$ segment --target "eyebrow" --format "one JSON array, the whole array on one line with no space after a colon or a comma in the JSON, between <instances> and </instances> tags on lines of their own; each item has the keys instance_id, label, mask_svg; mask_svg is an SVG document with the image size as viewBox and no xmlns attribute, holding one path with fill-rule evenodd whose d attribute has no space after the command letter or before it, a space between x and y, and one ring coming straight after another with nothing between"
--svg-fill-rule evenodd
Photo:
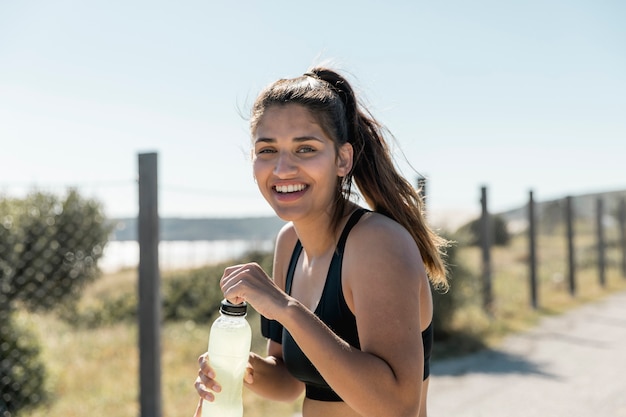
<instances>
[{"instance_id":1,"label":"eyebrow","mask_svg":"<svg viewBox=\"0 0 626 417\"><path fill-rule=\"evenodd\" d=\"M323 142L322 140L316 137L310 136L303 136L301 137L297 137L293 138L293 142L302 143L300 142L314 141ZM277 142L276 139L272 138L266 138L262 137L255 140L255 144L258 143L273 143Z\"/></svg>"}]
</instances>

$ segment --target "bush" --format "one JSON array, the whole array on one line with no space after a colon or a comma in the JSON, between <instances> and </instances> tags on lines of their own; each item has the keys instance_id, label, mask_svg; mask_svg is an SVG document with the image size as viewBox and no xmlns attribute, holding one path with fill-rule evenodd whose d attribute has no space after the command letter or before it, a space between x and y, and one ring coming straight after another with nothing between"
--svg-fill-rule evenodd
<instances>
[{"instance_id":1,"label":"bush","mask_svg":"<svg viewBox=\"0 0 626 417\"><path fill-rule=\"evenodd\" d=\"M198 323L206 323L212 321L218 313L223 295L219 286L219 280L223 274L225 268L234 264L256 262L269 274L271 275L273 254L255 251L246 254L240 259L233 262L227 262L209 267L175 273L163 280L163 316L165 320L191 320Z\"/></svg>"},{"instance_id":2,"label":"bush","mask_svg":"<svg viewBox=\"0 0 626 417\"><path fill-rule=\"evenodd\" d=\"M457 254L458 246L454 245L449 247L447 252L448 276L450 287L447 293L433 289L434 314L433 319L435 339L439 342L445 342L436 349L439 355L444 356L476 350L484 347L479 335L474 333L474 329L459 328L457 317L460 311L467 311L468 306L476 303L480 296L480 279L459 263Z\"/></svg>"},{"instance_id":3,"label":"bush","mask_svg":"<svg viewBox=\"0 0 626 417\"><path fill-rule=\"evenodd\" d=\"M137 316L137 308L138 304L136 291L120 291L122 292L111 294L107 294L96 300L91 300L90 304L80 303L70 303L66 305L58 311L60 317L68 323L76 327L89 328L110 325L120 322L125 321L135 320Z\"/></svg>"},{"instance_id":4,"label":"bush","mask_svg":"<svg viewBox=\"0 0 626 417\"><path fill-rule=\"evenodd\" d=\"M273 254L255 251L247 253L240 259L195 269L176 271L163 274L161 286L162 302L162 316L164 320L173 321L185 321L190 320L197 323L204 323L211 322L218 314L220 303L223 298L219 285L219 280L223 273L225 268L234 264L253 262L259 263L264 270L271 274ZM72 325L79 327L92 327L108 325L123 321L132 321L137 319L138 299L136 286L129 286L128 289L100 294L96 300L92 300L88 303L72 303L65 306L60 312L61 317Z\"/></svg>"},{"instance_id":5,"label":"bush","mask_svg":"<svg viewBox=\"0 0 626 417\"><path fill-rule=\"evenodd\" d=\"M508 230L506 221L500 215L491 215L492 239L491 241L494 246L505 246L509 244L511 236ZM466 241L468 245L476 246L481 245L482 239L482 235L481 218L472 221L459 229L459 235L464 237L459 240Z\"/></svg>"},{"instance_id":6,"label":"bush","mask_svg":"<svg viewBox=\"0 0 626 417\"><path fill-rule=\"evenodd\" d=\"M97 261L100 257L112 228L106 224L99 203L93 200L84 199L74 190L70 190L65 198L61 199L55 195L38 192L31 194L24 199L0 199L0 302L13 306L18 301L31 310L48 310L77 299L85 284L94 280L98 276Z\"/></svg>"},{"instance_id":7,"label":"bush","mask_svg":"<svg viewBox=\"0 0 626 417\"><path fill-rule=\"evenodd\" d=\"M0 313L0 356L0 417L10 417L18 415L19 411L33 407L45 401L47 397L46 382L46 373L44 364L40 359L40 346L35 334L23 324L14 319L14 314L2 309Z\"/></svg>"}]
</instances>

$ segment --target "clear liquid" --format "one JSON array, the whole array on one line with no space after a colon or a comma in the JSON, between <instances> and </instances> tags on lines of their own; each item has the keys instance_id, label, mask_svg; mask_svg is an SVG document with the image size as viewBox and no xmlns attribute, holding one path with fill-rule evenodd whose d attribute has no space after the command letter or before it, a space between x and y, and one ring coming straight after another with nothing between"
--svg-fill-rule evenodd
<instances>
[{"instance_id":1,"label":"clear liquid","mask_svg":"<svg viewBox=\"0 0 626 417\"><path fill-rule=\"evenodd\" d=\"M244 318L235 319L222 316L212 325L209 341L208 351L210 363L216 374L215 380L219 383L222 389L219 393L215 393L215 398L213 402L203 401L202 417L243 417L242 395L243 385L243 377L248 361L251 339L251 333L249 325Z\"/></svg>"}]
</instances>

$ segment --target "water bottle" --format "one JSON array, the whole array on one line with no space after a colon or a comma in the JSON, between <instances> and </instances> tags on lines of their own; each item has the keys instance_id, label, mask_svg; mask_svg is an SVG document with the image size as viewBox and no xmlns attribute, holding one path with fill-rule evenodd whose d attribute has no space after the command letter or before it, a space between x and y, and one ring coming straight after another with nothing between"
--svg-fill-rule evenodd
<instances>
[{"instance_id":1,"label":"water bottle","mask_svg":"<svg viewBox=\"0 0 626 417\"><path fill-rule=\"evenodd\" d=\"M211 326L208 348L209 362L215 373L215 379L223 389L215 395L215 399L212 403L203 399L202 412L202 417L243 417L242 393L243 389L243 377L248 362L251 343L251 329L246 319L247 309L247 303L233 304L226 300L222 300L220 310L220 315Z\"/></svg>"}]
</instances>

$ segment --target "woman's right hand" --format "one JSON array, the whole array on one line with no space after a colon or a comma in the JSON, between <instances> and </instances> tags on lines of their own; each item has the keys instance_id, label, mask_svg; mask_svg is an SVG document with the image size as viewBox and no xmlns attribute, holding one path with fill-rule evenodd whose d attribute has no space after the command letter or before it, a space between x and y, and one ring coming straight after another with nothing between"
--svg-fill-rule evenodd
<instances>
[{"instance_id":1,"label":"woman's right hand","mask_svg":"<svg viewBox=\"0 0 626 417\"><path fill-rule=\"evenodd\" d=\"M198 358L199 367L198 376L194 384L198 393L201 398L210 402L214 401L215 397L215 393L221 392L221 387L215 380L215 373L209 362L208 353L205 353Z\"/></svg>"},{"instance_id":2,"label":"woman's right hand","mask_svg":"<svg viewBox=\"0 0 626 417\"><path fill-rule=\"evenodd\" d=\"M200 397L200 398L194 417L201 417L202 403L204 399L211 402L216 398L214 393L218 393L221 391L221 387L215 379L215 373L209 362L208 352L206 352L198 358L199 367L198 376L194 385ZM250 363L248 363L244 375L244 382L248 384L252 384L254 379L253 376L254 372Z\"/></svg>"}]
</instances>

